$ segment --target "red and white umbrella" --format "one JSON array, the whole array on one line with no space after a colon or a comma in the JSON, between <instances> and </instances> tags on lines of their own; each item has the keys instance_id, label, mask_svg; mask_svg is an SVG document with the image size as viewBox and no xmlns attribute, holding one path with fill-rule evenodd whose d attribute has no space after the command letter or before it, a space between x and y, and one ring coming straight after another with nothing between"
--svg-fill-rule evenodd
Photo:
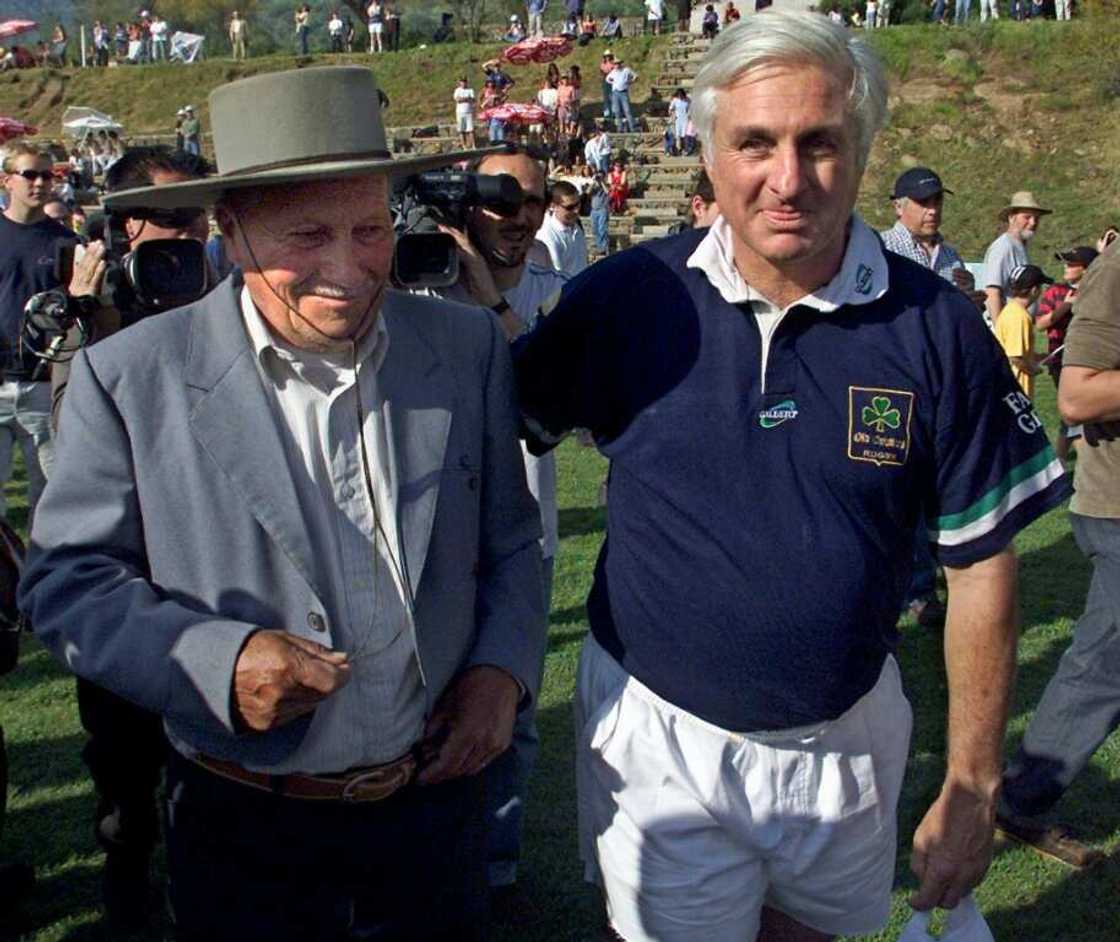
<instances>
[{"instance_id":1,"label":"red and white umbrella","mask_svg":"<svg viewBox=\"0 0 1120 942\"><path fill-rule=\"evenodd\" d=\"M573 42L569 37L561 36L524 40L507 48L502 54L502 58L513 64L522 65L532 63L545 64L570 53L573 48Z\"/></svg>"},{"instance_id":2,"label":"red and white umbrella","mask_svg":"<svg viewBox=\"0 0 1120 942\"><path fill-rule=\"evenodd\" d=\"M13 19L0 23L0 40L6 40L26 32L32 31L38 28L38 23L34 21Z\"/></svg>"},{"instance_id":3,"label":"red and white umbrella","mask_svg":"<svg viewBox=\"0 0 1120 942\"><path fill-rule=\"evenodd\" d=\"M12 118L0 116L0 145L5 144L9 141L18 137L29 135L33 135L39 132L37 127L25 123Z\"/></svg>"},{"instance_id":4,"label":"red and white umbrella","mask_svg":"<svg viewBox=\"0 0 1120 942\"><path fill-rule=\"evenodd\" d=\"M554 114L536 104L530 103L506 103L490 109L486 109L479 114L479 118L484 121L496 119L505 123L526 125L550 123L555 118Z\"/></svg>"}]
</instances>

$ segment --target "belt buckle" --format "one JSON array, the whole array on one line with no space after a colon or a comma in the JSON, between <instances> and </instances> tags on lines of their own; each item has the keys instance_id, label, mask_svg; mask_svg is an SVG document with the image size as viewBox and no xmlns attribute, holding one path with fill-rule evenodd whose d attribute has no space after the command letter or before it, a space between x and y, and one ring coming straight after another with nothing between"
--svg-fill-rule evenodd
<instances>
[{"instance_id":1,"label":"belt buckle","mask_svg":"<svg viewBox=\"0 0 1120 942\"><path fill-rule=\"evenodd\" d=\"M379 777L384 776L385 772L383 769L375 769L368 772L357 775L350 779L343 788L341 795L342 800L348 802L357 802L362 800L356 793L357 788L366 783Z\"/></svg>"}]
</instances>

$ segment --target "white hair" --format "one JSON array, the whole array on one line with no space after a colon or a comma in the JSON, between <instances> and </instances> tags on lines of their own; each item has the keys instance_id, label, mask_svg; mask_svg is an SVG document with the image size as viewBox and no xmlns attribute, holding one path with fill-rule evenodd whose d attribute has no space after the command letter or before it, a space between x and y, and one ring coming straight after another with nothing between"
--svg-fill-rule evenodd
<instances>
[{"instance_id":1,"label":"white hair","mask_svg":"<svg viewBox=\"0 0 1120 942\"><path fill-rule=\"evenodd\" d=\"M817 65L849 84L848 112L856 123L859 166L865 166L876 134L886 123L888 84L882 64L871 48L846 28L817 13L771 10L744 19L721 32L712 44L693 86L691 116L706 153L711 155L716 112L721 92L751 71L778 64Z\"/></svg>"}]
</instances>

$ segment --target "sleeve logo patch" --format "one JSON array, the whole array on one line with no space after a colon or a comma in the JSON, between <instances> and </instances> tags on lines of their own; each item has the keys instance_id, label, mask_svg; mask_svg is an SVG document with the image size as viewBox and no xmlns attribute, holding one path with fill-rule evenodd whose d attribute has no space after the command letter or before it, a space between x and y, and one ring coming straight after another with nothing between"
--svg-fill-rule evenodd
<instances>
[{"instance_id":1,"label":"sleeve logo patch","mask_svg":"<svg viewBox=\"0 0 1120 942\"><path fill-rule=\"evenodd\" d=\"M849 418L848 457L853 460L870 462L878 466L887 465L901 466L906 462L910 445L910 427L915 393L899 390L849 386Z\"/></svg>"}]
</instances>

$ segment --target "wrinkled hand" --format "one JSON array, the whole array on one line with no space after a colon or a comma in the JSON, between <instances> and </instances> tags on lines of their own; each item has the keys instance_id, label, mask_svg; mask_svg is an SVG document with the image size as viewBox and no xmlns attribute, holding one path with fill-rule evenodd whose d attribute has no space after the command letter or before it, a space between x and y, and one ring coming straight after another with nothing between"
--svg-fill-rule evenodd
<instances>
[{"instance_id":1,"label":"wrinkled hand","mask_svg":"<svg viewBox=\"0 0 1120 942\"><path fill-rule=\"evenodd\" d=\"M919 880L919 889L910 897L910 904L914 910L927 910L935 907L951 909L973 888L981 882L991 862L994 832L995 797L947 780L938 798L930 808L915 833L910 867Z\"/></svg>"},{"instance_id":2,"label":"wrinkled hand","mask_svg":"<svg viewBox=\"0 0 1120 942\"><path fill-rule=\"evenodd\" d=\"M441 232L451 236L455 241L458 249L461 279L465 288L476 302L485 307L492 307L502 301L502 295L496 286L493 277L485 260L466 234L461 230L440 224L439 228Z\"/></svg>"},{"instance_id":3,"label":"wrinkled hand","mask_svg":"<svg viewBox=\"0 0 1120 942\"><path fill-rule=\"evenodd\" d=\"M420 745L423 767L418 779L421 784L433 784L455 778L476 774L510 746L520 692L518 682L501 668L484 665L471 668L458 677L442 696L426 727L425 736Z\"/></svg>"},{"instance_id":4,"label":"wrinkled hand","mask_svg":"<svg viewBox=\"0 0 1120 942\"><path fill-rule=\"evenodd\" d=\"M103 241L97 240L87 244L80 260L75 263L67 293L73 297L96 296L100 295L106 269L105 256L105 245Z\"/></svg>"},{"instance_id":5,"label":"wrinkled hand","mask_svg":"<svg viewBox=\"0 0 1120 942\"><path fill-rule=\"evenodd\" d=\"M259 732L273 729L314 710L320 702L346 684L350 677L350 667L343 652L335 652L317 643L282 631L262 630L250 636L242 649L235 666L232 696L234 716L248 729Z\"/></svg>"}]
</instances>

